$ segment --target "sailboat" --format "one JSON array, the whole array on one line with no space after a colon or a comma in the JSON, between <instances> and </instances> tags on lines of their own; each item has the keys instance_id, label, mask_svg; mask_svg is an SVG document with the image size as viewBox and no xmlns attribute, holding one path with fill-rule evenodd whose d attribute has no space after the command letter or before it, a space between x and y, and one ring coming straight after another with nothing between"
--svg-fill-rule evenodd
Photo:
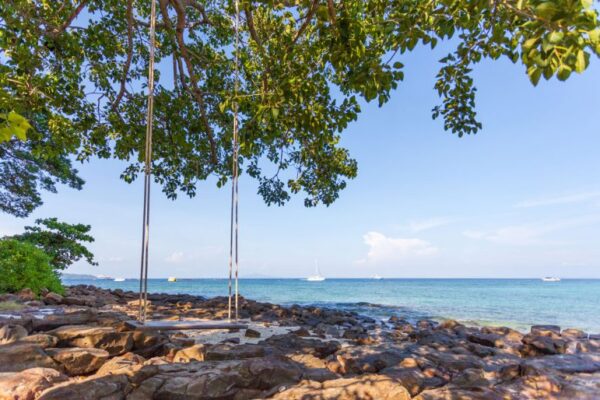
<instances>
[{"instance_id":1,"label":"sailboat","mask_svg":"<svg viewBox=\"0 0 600 400\"><path fill-rule=\"evenodd\" d=\"M373 276L372 279L377 280L379 280L384 279L379 275L377 274Z\"/></svg>"},{"instance_id":2,"label":"sailboat","mask_svg":"<svg viewBox=\"0 0 600 400\"><path fill-rule=\"evenodd\" d=\"M315 261L315 275L312 275L310 276L306 279L307 281L316 282L324 281L326 278L320 275L318 264L316 259Z\"/></svg>"},{"instance_id":3,"label":"sailboat","mask_svg":"<svg viewBox=\"0 0 600 400\"><path fill-rule=\"evenodd\" d=\"M543 280L541 281L546 282L557 282L561 281L561 279L557 277L545 277L541 279Z\"/></svg>"}]
</instances>

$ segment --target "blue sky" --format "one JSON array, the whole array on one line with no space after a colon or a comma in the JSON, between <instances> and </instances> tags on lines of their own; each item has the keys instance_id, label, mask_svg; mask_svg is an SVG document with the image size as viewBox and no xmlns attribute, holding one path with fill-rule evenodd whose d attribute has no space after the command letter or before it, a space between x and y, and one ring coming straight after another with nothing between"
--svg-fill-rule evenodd
<instances>
[{"instance_id":1,"label":"blue sky","mask_svg":"<svg viewBox=\"0 0 600 400\"><path fill-rule=\"evenodd\" d=\"M431 121L430 110L439 101L432 87L442 53L422 49L400 59L406 66L406 80L382 109L373 104L364 105L359 120L345 131L343 143L359 163L359 176L350 183L337 202L330 207L304 208L300 196L284 207L267 207L256 194L256 183L247 177L241 178L240 236L241 276L301 277L312 273L317 258L323 275L330 277L363 277L377 274L387 277L537 277L551 275L566 277L600 277L600 173L599 148L600 63L595 58L586 74L574 76L567 82L544 81L535 89L529 83L522 67L506 61L482 63L476 67L475 77L478 88L478 111L484 127L478 135L459 138L443 130L441 121ZM79 262L68 272L133 277L138 275L142 190L141 181L130 185L118 180L124 164L103 160L78 166L87 184L81 192L62 187L57 195L44 193L45 204L26 220L0 215L0 235L16 233L36 218L56 216L65 221L91 224L96 241L91 247L101 265L95 268ZM213 183L202 183L194 200L182 197L174 202L166 199L157 186L152 189L150 277L223 277L227 274L229 226L229 189L217 190Z\"/></svg>"}]
</instances>

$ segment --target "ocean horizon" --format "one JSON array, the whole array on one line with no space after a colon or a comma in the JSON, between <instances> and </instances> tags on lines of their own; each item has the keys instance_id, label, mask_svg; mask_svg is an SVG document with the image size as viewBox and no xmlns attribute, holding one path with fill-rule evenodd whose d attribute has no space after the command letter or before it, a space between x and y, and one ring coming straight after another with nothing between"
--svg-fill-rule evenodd
<instances>
[{"instance_id":1,"label":"ocean horizon","mask_svg":"<svg viewBox=\"0 0 600 400\"><path fill-rule=\"evenodd\" d=\"M369 278L329 278L321 282L308 282L303 278L248 277L240 279L240 295L254 300L285 305L312 305L352 311L382 320L397 316L412 322L422 319L454 319L467 325L480 326L488 325L507 326L526 332L532 324L554 324L566 328L578 328L590 333L600 333L600 315L597 310L600 303L600 279L564 279L559 282L544 282L539 278L386 278L380 280ZM177 282L167 282L167 278L148 279L148 291L152 293L183 293L207 297L226 296L228 291L227 278L178 278ZM64 283L69 285L84 284L110 289L119 289L135 291L139 290L139 279L129 279L119 282L107 279L64 279Z\"/></svg>"}]
</instances>

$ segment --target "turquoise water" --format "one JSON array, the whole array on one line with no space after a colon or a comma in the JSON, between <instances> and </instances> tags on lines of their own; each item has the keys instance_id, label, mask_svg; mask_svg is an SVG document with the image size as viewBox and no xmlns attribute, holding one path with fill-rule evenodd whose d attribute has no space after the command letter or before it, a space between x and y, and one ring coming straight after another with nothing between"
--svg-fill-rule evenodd
<instances>
[{"instance_id":1,"label":"turquoise water","mask_svg":"<svg viewBox=\"0 0 600 400\"><path fill-rule=\"evenodd\" d=\"M281 304L312 304L352 310L378 318L386 318L392 315L397 315L414 321L420 318L453 318L468 324L485 325L505 325L526 331L532 324L556 324L562 327L575 327L594 333L600 333L600 280L565 280L554 283L533 279L387 279L380 280L364 279L329 279L323 282L309 282L298 279L240 279L240 294L252 299ZM185 293L209 297L227 294L227 281L223 279L181 279L175 283L170 283L163 279L150 279L148 286L149 292ZM121 282L106 280L67 280L66 284L91 284L101 287L138 291L139 280L128 280Z\"/></svg>"}]
</instances>

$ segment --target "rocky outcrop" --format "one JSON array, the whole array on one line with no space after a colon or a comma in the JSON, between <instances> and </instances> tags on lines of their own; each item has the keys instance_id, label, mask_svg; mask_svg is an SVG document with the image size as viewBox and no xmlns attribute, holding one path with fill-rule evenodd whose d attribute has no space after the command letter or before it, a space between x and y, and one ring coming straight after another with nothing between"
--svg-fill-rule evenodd
<instances>
[{"instance_id":1,"label":"rocky outcrop","mask_svg":"<svg viewBox=\"0 0 600 400\"><path fill-rule=\"evenodd\" d=\"M48 334L58 337L58 347L71 347L94 348L105 350L112 356L121 355L131 350L134 344L132 332L117 332L114 328L82 325L67 325L48 332Z\"/></svg>"},{"instance_id":2,"label":"rocky outcrop","mask_svg":"<svg viewBox=\"0 0 600 400\"><path fill-rule=\"evenodd\" d=\"M411 397L407 389L394 379L383 375L364 375L354 378L349 378L337 379L324 382L308 381L303 382L279 393L271 398L279 400L306 400L310 399L329 400L346 400L367 399L390 400L410 400Z\"/></svg>"},{"instance_id":3,"label":"rocky outcrop","mask_svg":"<svg viewBox=\"0 0 600 400\"><path fill-rule=\"evenodd\" d=\"M33 343L21 342L15 342L10 344L0 345L0 372L17 372L36 367L47 368L56 368L57 366L53 359L39 346Z\"/></svg>"},{"instance_id":4,"label":"rocky outcrop","mask_svg":"<svg viewBox=\"0 0 600 400\"><path fill-rule=\"evenodd\" d=\"M57 370L48 368L32 368L15 373L0 374L0 399L32 400L37 399L42 391L59 383L67 381L68 378Z\"/></svg>"},{"instance_id":5,"label":"rocky outcrop","mask_svg":"<svg viewBox=\"0 0 600 400\"><path fill-rule=\"evenodd\" d=\"M28 334L27 330L23 326L19 325L6 325L0 327L0 345L5 344L12 343L17 341L27 336Z\"/></svg>"},{"instance_id":6,"label":"rocky outcrop","mask_svg":"<svg viewBox=\"0 0 600 400\"><path fill-rule=\"evenodd\" d=\"M96 371L108 360L109 354L107 351L93 348L50 348L45 351L61 368L66 374L71 376L86 375Z\"/></svg>"}]
</instances>

